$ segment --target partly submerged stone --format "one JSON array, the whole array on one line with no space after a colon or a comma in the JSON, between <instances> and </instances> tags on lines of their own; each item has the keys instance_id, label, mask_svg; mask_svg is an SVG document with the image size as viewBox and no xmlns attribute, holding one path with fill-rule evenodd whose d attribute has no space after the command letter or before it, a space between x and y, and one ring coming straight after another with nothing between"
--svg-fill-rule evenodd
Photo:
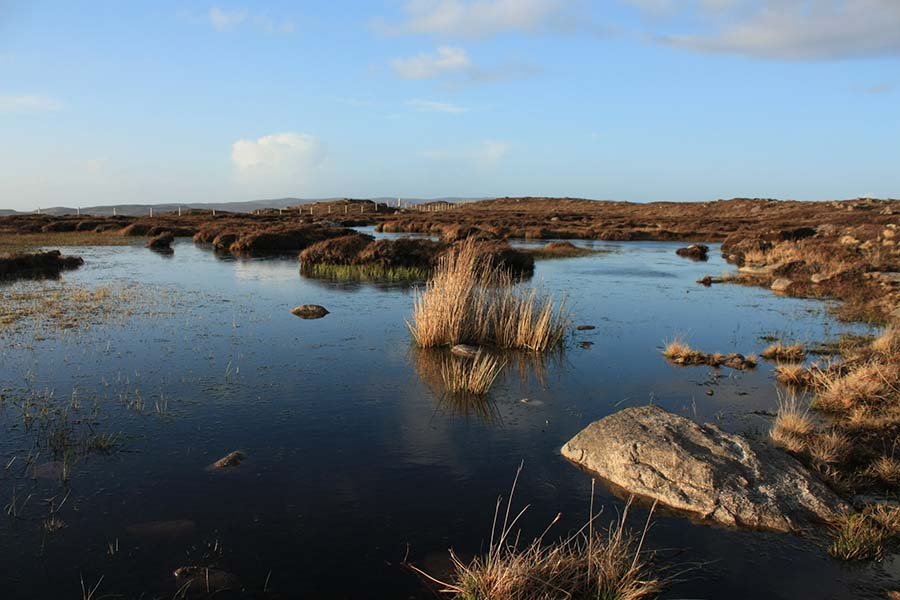
<instances>
[{"instance_id":1,"label":"partly submerged stone","mask_svg":"<svg viewBox=\"0 0 900 600\"><path fill-rule=\"evenodd\" d=\"M771 290L777 292L787 292L793 283L790 279L784 278L777 278L771 285Z\"/></svg>"},{"instance_id":2,"label":"partly submerged stone","mask_svg":"<svg viewBox=\"0 0 900 600\"><path fill-rule=\"evenodd\" d=\"M635 495L655 500L672 508L682 510L722 524L778 531L796 531L816 522L832 522L848 509L841 499L790 455L765 444L724 432L713 424L700 425L653 405L626 409L590 424L562 447L563 456L597 474L615 486Z\"/></svg>"},{"instance_id":3,"label":"partly submerged stone","mask_svg":"<svg viewBox=\"0 0 900 600\"><path fill-rule=\"evenodd\" d=\"M690 258L694 260L703 261L707 260L708 256L709 247L703 244L692 244L686 247L677 249L676 254L680 256Z\"/></svg>"},{"instance_id":4,"label":"partly submerged stone","mask_svg":"<svg viewBox=\"0 0 900 600\"><path fill-rule=\"evenodd\" d=\"M465 358L471 359L476 357L480 349L476 346L464 344L455 344L451 349L451 353L458 356Z\"/></svg>"},{"instance_id":5,"label":"partly submerged stone","mask_svg":"<svg viewBox=\"0 0 900 600\"><path fill-rule=\"evenodd\" d=\"M244 453L238 450L236 450L227 454L207 467L207 470L217 470L225 468L238 466L246 457Z\"/></svg>"},{"instance_id":6,"label":"partly submerged stone","mask_svg":"<svg viewBox=\"0 0 900 600\"><path fill-rule=\"evenodd\" d=\"M294 315L304 319L316 319L321 318L330 313L329 311L320 305L310 304L305 304L293 308L290 312Z\"/></svg>"}]
</instances>

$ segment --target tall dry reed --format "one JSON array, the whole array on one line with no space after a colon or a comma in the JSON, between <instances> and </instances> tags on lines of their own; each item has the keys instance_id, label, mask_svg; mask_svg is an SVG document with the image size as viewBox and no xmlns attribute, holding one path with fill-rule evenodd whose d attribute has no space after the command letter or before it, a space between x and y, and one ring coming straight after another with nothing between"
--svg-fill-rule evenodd
<instances>
[{"instance_id":1,"label":"tall dry reed","mask_svg":"<svg viewBox=\"0 0 900 600\"><path fill-rule=\"evenodd\" d=\"M508 273L492 265L479 251L476 241L467 241L442 256L432 277L415 298L412 320L407 323L418 346L425 348L463 343L481 345L489 344L502 348L544 351L561 343L568 323L563 302L557 304L552 297L542 295L537 288L525 289L517 286Z\"/></svg>"}]
</instances>

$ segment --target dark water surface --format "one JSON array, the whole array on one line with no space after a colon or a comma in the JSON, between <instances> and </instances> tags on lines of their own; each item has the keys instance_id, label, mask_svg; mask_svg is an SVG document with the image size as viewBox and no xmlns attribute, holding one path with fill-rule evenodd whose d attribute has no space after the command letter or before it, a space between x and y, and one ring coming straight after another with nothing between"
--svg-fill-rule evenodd
<instances>
[{"instance_id":1,"label":"dark water surface","mask_svg":"<svg viewBox=\"0 0 900 600\"><path fill-rule=\"evenodd\" d=\"M695 419L715 421L727 430L762 435L770 421L752 412L774 410L777 396L769 364L751 372L672 367L658 354L665 340L678 336L705 351L759 353L768 334L808 343L833 337L850 328L830 320L821 302L779 298L765 290L731 285L700 287L697 278L730 270L713 247L708 264L677 258L670 243L596 243L612 253L538 263L535 279L548 291L567 296L575 324L596 324L596 330L573 333L560 355L507 367L480 411L441 400L432 357L413 348L406 325L413 297L409 288L321 282L301 278L296 260L222 260L182 239L170 258L137 247L70 249L86 258L83 269L64 275L65 285L136 285L171 307L160 314L137 312L85 330L61 330L37 340L31 332L3 333L0 357L0 468L0 505L15 504L16 517L0 513L0 595L4 598L77 598L82 588L103 578L98 593L127 598L170 596L176 590L172 572L182 565L215 565L235 574L247 588L306 598L428 598L434 595L401 564L404 558L439 575L447 568L447 548L468 556L486 547L496 496L506 494L520 461L526 463L516 495L518 505L531 504L524 522L525 535L537 534L561 510L560 534L585 522L590 498L591 478L559 457L559 447L588 423L624 407L652 402ZM672 564L701 566L664 594L664 598L878 598L898 577L897 563L851 567L832 560L815 539L705 527L678 516L657 514L647 542ZM112 453L83 452L67 460L67 483L45 463L55 460L46 442L54 430L39 418L27 423L21 405L36 394L60 408L72 429L119 436ZM208 472L204 467L235 448L246 452L248 461L229 472ZM301 302L322 304L332 312L324 319L304 322L288 312ZM599 487L595 501L608 523L624 503ZM43 522L53 510L66 527L48 534ZM633 510L633 526L641 528L646 511Z\"/></svg>"}]
</instances>

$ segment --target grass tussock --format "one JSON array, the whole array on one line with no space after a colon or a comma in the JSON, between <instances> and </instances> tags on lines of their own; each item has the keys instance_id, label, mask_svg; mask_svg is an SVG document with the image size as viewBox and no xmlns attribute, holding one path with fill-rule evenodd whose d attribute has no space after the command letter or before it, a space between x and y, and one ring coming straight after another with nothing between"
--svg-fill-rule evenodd
<instances>
[{"instance_id":1,"label":"grass tussock","mask_svg":"<svg viewBox=\"0 0 900 600\"><path fill-rule=\"evenodd\" d=\"M662 352L663 356L672 363L684 366L708 365L717 368L723 366L739 370L746 370L755 368L757 364L757 358L753 355L744 355L737 353L731 353L727 354L717 353L708 354L694 349L679 339L667 343Z\"/></svg>"},{"instance_id":2,"label":"grass tussock","mask_svg":"<svg viewBox=\"0 0 900 600\"><path fill-rule=\"evenodd\" d=\"M897 541L900 536L900 508L881 505L871 505L860 512L845 517L834 527L832 544L829 551L832 556L849 561L880 559L884 556L886 545Z\"/></svg>"},{"instance_id":3,"label":"grass tussock","mask_svg":"<svg viewBox=\"0 0 900 600\"><path fill-rule=\"evenodd\" d=\"M805 388L812 384L812 375L802 363L784 363L776 366L774 372L777 381L790 388Z\"/></svg>"},{"instance_id":4,"label":"grass tussock","mask_svg":"<svg viewBox=\"0 0 900 600\"><path fill-rule=\"evenodd\" d=\"M487 393L502 370L505 366L498 357L479 352L473 359L462 359L452 358L442 364L441 371L442 380L447 391L451 393L467 393L477 395L483 395Z\"/></svg>"},{"instance_id":5,"label":"grass tussock","mask_svg":"<svg viewBox=\"0 0 900 600\"><path fill-rule=\"evenodd\" d=\"M804 360L806 356L805 347L801 344L785 345L779 341L765 348L761 354L762 358L775 361L796 363Z\"/></svg>"},{"instance_id":6,"label":"grass tussock","mask_svg":"<svg viewBox=\"0 0 900 600\"><path fill-rule=\"evenodd\" d=\"M769 433L770 437L775 444L793 453L800 453L806 449L808 442L807 437L816 429L809 414L809 409L796 395L790 395L785 399L780 397L779 404L774 423Z\"/></svg>"},{"instance_id":7,"label":"grass tussock","mask_svg":"<svg viewBox=\"0 0 900 600\"><path fill-rule=\"evenodd\" d=\"M545 542L545 536L562 515L557 516L544 532L530 543L522 544L516 526L526 509L513 514L511 506L516 483L503 513L501 500L497 502L488 553L466 563L451 550L453 573L448 582L438 580L416 568L412 568L431 582L439 585L442 593L459 600L553 600L564 598L591 600L639 600L657 597L667 584L667 580L653 573L650 564L652 557L642 549L650 518L639 538L626 528L628 506L620 518L605 531L594 528L595 515L591 514L586 524L573 534L551 543Z\"/></svg>"},{"instance_id":8,"label":"grass tussock","mask_svg":"<svg viewBox=\"0 0 900 600\"><path fill-rule=\"evenodd\" d=\"M465 241L442 256L432 277L415 298L412 320L407 323L418 346L424 348L458 344L493 345L501 348L543 351L557 346L562 342L568 323L563 302L556 303L552 297L542 295L537 288L528 289L513 285L512 278L507 272L480 259L480 254L475 242Z\"/></svg>"}]
</instances>

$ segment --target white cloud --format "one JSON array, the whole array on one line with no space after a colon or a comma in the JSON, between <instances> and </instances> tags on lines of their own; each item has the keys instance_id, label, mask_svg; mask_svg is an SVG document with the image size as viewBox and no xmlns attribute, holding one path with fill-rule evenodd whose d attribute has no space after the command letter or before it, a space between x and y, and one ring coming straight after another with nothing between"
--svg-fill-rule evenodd
<instances>
[{"instance_id":1,"label":"white cloud","mask_svg":"<svg viewBox=\"0 0 900 600\"><path fill-rule=\"evenodd\" d=\"M509 31L532 33L548 28L569 26L574 23L565 10L574 3L570 0L410 0L405 7L406 19L397 25L383 25L379 28L387 33L402 34L406 33L449 35L472 37L486 36Z\"/></svg>"},{"instance_id":2,"label":"white cloud","mask_svg":"<svg viewBox=\"0 0 900 600\"><path fill-rule=\"evenodd\" d=\"M20 95L6 94L0 94L0 112L5 113L22 113L45 112L54 112L62 109L63 105L60 101L46 96L25 94Z\"/></svg>"},{"instance_id":3,"label":"white cloud","mask_svg":"<svg viewBox=\"0 0 900 600\"><path fill-rule=\"evenodd\" d=\"M232 144L231 159L239 179L250 182L254 181L268 183L292 183L297 184L305 182L309 176L322 162L326 153L325 145L316 137L308 134L292 132L283 132L260 137L255 140L249 139L240 139Z\"/></svg>"},{"instance_id":4,"label":"white cloud","mask_svg":"<svg viewBox=\"0 0 900 600\"><path fill-rule=\"evenodd\" d=\"M247 12L242 10L229 11L216 7L212 7L209 11L209 20L212 27L218 31L228 31L247 20Z\"/></svg>"},{"instance_id":5,"label":"white cloud","mask_svg":"<svg viewBox=\"0 0 900 600\"><path fill-rule=\"evenodd\" d=\"M419 99L413 99L407 102L407 105L421 112L438 112L456 114L467 112L468 109L451 103L442 102Z\"/></svg>"},{"instance_id":6,"label":"white cloud","mask_svg":"<svg viewBox=\"0 0 900 600\"><path fill-rule=\"evenodd\" d=\"M434 78L447 73L465 71L471 67L471 62L467 53L464 49L450 46L439 46L435 53L422 53L412 57L395 59L390 63L397 74L406 79L425 79Z\"/></svg>"},{"instance_id":7,"label":"white cloud","mask_svg":"<svg viewBox=\"0 0 900 600\"><path fill-rule=\"evenodd\" d=\"M433 160L448 160L457 161L462 160L471 162L480 167L488 167L495 166L505 158L511 146L508 142L496 140L484 140L469 147L446 149L439 149L427 150L422 153L423 157Z\"/></svg>"},{"instance_id":8,"label":"white cloud","mask_svg":"<svg viewBox=\"0 0 900 600\"><path fill-rule=\"evenodd\" d=\"M262 14L251 14L243 9L228 10L215 6L208 11L207 18L209 23L216 31L225 32L233 30L245 24L263 32L288 34L295 33L296 27L292 20L278 20Z\"/></svg>"},{"instance_id":9,"label":"white cloud","mask_svg":"<svg viewBox=\"0 0 900 600\"><path fill-rule=\"evenodd\" d=\"M679 4L673 2L670 9L677 13L688 12L706 20L712 29L708 33L658 36L663 42L697 51L733 53L762 58L800 60L836 59L900 55L900 0L696 0ZM658 3L660 0L629 0L635 4Z\"/></svg>"}]
</instances>

